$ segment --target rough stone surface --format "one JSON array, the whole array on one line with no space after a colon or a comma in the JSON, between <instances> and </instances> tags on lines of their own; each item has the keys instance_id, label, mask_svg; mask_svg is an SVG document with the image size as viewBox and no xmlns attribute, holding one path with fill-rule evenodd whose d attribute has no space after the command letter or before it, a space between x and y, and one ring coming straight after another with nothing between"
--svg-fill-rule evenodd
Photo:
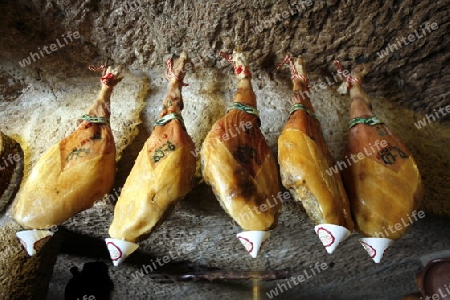
<instances>
[{"instance_id":1,"label":"rough stone surface","mask_svg":"<svg viewBox=\"0 0 450 300\"><path fill-rule=\"evenodd\" d=\"M364 86L373 99L374 112L402 138L415 156L423 177L426 191L423 204L427 216L413 225L406 236L396 242L379 265L373 264L358 242L356 234L342 244L333 255L327 255L313 231L313 225L299 205L289 200L285 203L280 221L258 259L252 260L234 235L240 231L217 203L209 187L201 184L177 206L173 214L142 243L138 251L119 268L111 267L110 273L116 287L114 299L209 299L220 295L220 299L256 299L267 299L266 292L287 280L266 281L253 280L161 283L166 273L173 278L177 274L216 270L226 272L264 272L288 270L287 277L300 274L318 262L327 264L328 270L281 294L277 299L300 297L307 299L360 299L368 294L370 299L396 299L416 290L414 276L421 268L420 257L449 248L450 240L441 231L449 226L449 220L436 215L449 215L450 147L445 147L450 141L449 114L419 129L414 124L436 109L450 105L446 86L449 82L449 1L387 1L383 3L367 1L312 1L309 7L307 1L157 1L91 1L57 0L53 1L5 1L0 3L3 16L0 23L0 130L20 142L25 154L25 177L43 152L74 129L76 120L95 99L99 89L98 75L87 71L87 65L105 63L125 66L124 79L113 91L111 123L118 150L118 171L113 192L93 207L72 218L60 227L62 243L46 299L62 299L64 286L70 278L69 267L98 259L107 261L107 253L102 241L112 220L113 206L138 153L151 132L166 91L163 65L169 54L187 50L194 66L185 79L190 85L183 89L185 108L183 114L188 131L198 148L216 119L224 114L233 94L236 81L227 62L217 56L219 50L231 51L237 44L243 47L253 72L253 83L261 113L262 130L273 152L277 152L277 139L287 118L290 105L291 86L286 68L276 72L275 67L288 51L295 55L303 54L312 85L327 82L327 88L312 94L312 101L322 125L326 139L337 159L342 159L347 133L349 97L337 95L333 58L339 58L346 68L366 59L372 66ZM10 299L25 299L34 292L34 299L42 299L47 292L46 283L54 265L55 252L46 252L49 258L27 258L25 251L0 256L0 293L8 289ZM78 31L81 37L21 68L18 62L59 40L62 44L68 31ZM20 228L3 216L0 223L0 253L7 252L18 244L13 233ZM157 258L161 258L172 251L177 257L153 274L134 279L133 274ZM406 46L393 46L427 22L437 22L439 27ZM381 59L377 54L382 49L389 49L388 55ZM59 248L59 241L48 243Z\"/></svg>"},{"instance_id":2,"label":"rough stone surface","mask_svg":"<svg viewBox=\"0 0 450 300\"><path fill-rule=\"evenodd\" d=\"M52 241L45 244L37 255L30 257L23 249L23 247L15 235L16 232L21 230L20 226L9 221L6 226L0 226L0 298L5 300L20 299L45 299L48 289L48 283L52 274L52 267L55 263L60 246L61 240L57 233Z\"/></svg>"},{"instance_id":3,"label":"rough stone surface","mask_svg":"<svg viewBox=\"0 0 450 300\"><path fill-rule=\"evenodd\" d=\"M59 79L78 75L77 71L93 60L111 60L137 70L147 70L159 66L165 54L178 53L183 49L190 53L196 66L224 68L216 54L221 49L230 51L240 44L248 54L248 60L254 69L272 72L276 64L288 52L298 55L303 53L313 76L321 78L332 70L332 60L337 57L345 63L365 59L373 63L373 70L368 81L368 90L415 111L430 112L448 102L448 93L444 84L449 81L450 71L445 67L449 60L449 0L433 1L412 0L379 2L367 1L241 1L148 1L142 0L124 1L90 1L60 0L50 2L34 1L9 1L2 5L4 16L1 21L2 48L0 52L4 58L14 62L19 69L17 62L45 45L49 46L58 39L65 45L62 35L70 31L80 33L80 38L31 64L25 71L45 80L56 73L62 74ZM3 88L12 97L21 90L23 83L17 76ZM417 35L414 42L407 41L410 34ZM381 58L377 53L387 49L387 55ZM431 23L437 23L437 29L433 30Z\"/></svg>"}]
</instances>

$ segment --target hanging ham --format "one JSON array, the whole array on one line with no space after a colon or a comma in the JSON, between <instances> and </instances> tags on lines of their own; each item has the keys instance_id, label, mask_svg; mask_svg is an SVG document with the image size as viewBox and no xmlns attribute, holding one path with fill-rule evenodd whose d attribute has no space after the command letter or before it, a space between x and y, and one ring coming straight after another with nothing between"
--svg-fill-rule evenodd
<instances>
[{"instance_id":1,"label":"hanging ham","mask_svg":"<svg viewBox=\"0 0 450 300\"><path fill-rule=\"evenodd\" d=\"M275 228L281 209L281 196L278 170L275 159L260 129L260 122L255 93L253 91L251 83L251 74L244 56L240 49L236 49L231 57L222 53L234 66L234 71L238 79L237 88L233 101L226 114L216 122L205 139L201 151L202 172L205 182L211 186L222 207L244 231L236 235L238 239L242 242L251 256L255 258L263 243L269 236L268 230Z\"/></svg>"},{"instance_id":2,"label":"hanging ham","mask_svg":"<svg viewBox=\"0 0 450 300\"><path fill-rule=\"evenodd\" d=\"M183 105L182 91L185 65L188 61L187 53L183 52L173 68L171 58L167 62L167 77L169 81L169 91L163 102L163 108L156 123L153 131L140 152L122 190L114 211L114 218L109 230L110 238L106 239L106 244L114 265L118 266L123 260L138 248L137 242L150 233L174 207L178 200L182 199L193 187L196 164L195 151L195 146L185 127L181 113Z\"/></svg>"},{"instance_id":3,"label":"hanging ham","mask_svg":"<svg viewBox=\"0 0 450 300\"><path fill-rule=\"evenodd\" d=\"M88 208L110 191L114 182L116 167L115 157L116 153L114 140L110 125L110 100L114 86L122 79L118 76L119 70L105 69L102 65L98 70L103 71L101 90L97 99L87 112L78 120L79 124L74 132L53 146L41 156L20 190L13 208L13 217L21 225L27 229L33 229L18 232L17 235L28 251L29 255L34 255L39 245L53 234L48 228L55 227L79 212Z\"/></svg>"},{"instance_id":4,"label":"hanging ham","mask_svg":"<svg viewBox=\"0 0 450 300\"><path fill-rule=\"evenodd\" d=\"M373 114L369 98L362 88L362 80L368 69L368 65L359 65L352 70L351 74L345 74L340 63L335 61L339 73L344 73L344 82L339 91L343 93L350 92L350 123L346 154L347 165L343 166L344 182L347 190L357 231L365 237L359 240L374 262L379 263L388 247L396 240L402 237L407 231L419 214L417 210L421 201L423 188L420 174L416 163L411 153L397 135L381 120Z\"/></svg>"}]
</instances>

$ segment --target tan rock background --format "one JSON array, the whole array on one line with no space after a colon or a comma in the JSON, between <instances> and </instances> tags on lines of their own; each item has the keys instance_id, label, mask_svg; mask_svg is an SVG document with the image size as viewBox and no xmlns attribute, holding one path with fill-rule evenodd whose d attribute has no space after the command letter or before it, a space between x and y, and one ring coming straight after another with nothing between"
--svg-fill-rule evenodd
<instances>
[{"instance_id":1,"label":"tan rock background","mask_svg":"<svg viewBox=\"0 0 450 300\"><path fill-rule=\"evenodd\" d=\"M217 56L219 50L231 51L237 44L243 47L253 72L253 83L261 113L262 129L274 154L278 136L288 115L291 88L288 71L274 68L287 52L304 56L312 84L331 82L325 89L313 94L312 101L323 127L325 137L337 159L342 159L347 131L349 99L336 93L334 58L339 58L346 68L364 60L372 63L372 71L366 78L364 87L373 98L374 111L404 140L415 156L424 180L426 192L423 205L427 217L413 226L407 235L391 248L380 265L373 264L358 242L356 233L332 254L328 256L313 232L313 226L298 204L287 200L279 224L257 261L250 258L234 236L240 229L232 225L207 186L201 184L176 207L175 211L141 246L138 252L119 268L110 268L110 275L116 286L114 299L209 299L218 295L225 299L254 299L257 290L261 299L267 299L265 292L286 280L263 282L247 280L230 281L158 283L164 274L190 273L217 270L223 272L263 272L286 271L285 278L299 274L317 262L327 262L328 270L281 295L277 299L359 299L366 294L371 299L395 299L416 290L414 276L421 268L421 260L449 248L448 219L437 215L449 215L450 148L446 147L450 141L449 115L418 130L413 124L435 110L450 104L446 85L450 82L449 59L449 1L387 1L383 3L367 1L198 1L55 1L3 1L0 5L3 16L0 21L0 130L20 142L25 154L25 177L43 152L74 129L77 120L94 100L99 90L98 75L87 70L87 65L103 63L125 66L124 79L115 89L112 100L112 127L118 150L118 172L113 194L122 186L143 144L151 132L166 91L164 72L165 58L184 49L189 53L195 67L184 79L191 85L183 89L185 108L183 112L187 129L198 147L217 118L224 114L233 94L236 81L229 65ZM61 299L64 286L70 278L70 267L99 259L107 262L107 253L101 239L106 237L112 217L114 198L109 197L60 226L59 235L41 255L54 258L35 264L21 252L9 251L17 228L5 215L1 219L0 274L0 295L6 299L36 298ZM23 68L17 62L62 38L68 31L81 33L79 38ZM417 30L426 22L437 23L439 28L381 58L376 53ZM149 275L136 280L131 275L154 259L166 255L171 250L180 254L166 266Z\"/></svg>"}]
</instances>

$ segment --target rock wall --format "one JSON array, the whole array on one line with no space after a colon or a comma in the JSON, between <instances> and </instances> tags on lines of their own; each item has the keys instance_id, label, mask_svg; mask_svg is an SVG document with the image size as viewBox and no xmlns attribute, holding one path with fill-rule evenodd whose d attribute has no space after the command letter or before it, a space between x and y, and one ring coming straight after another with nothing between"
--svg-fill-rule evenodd
<instances>
[{"instance_id":1,"label":"rock wall","mask_svg":"<svg viewBox=\"0 0 450 300\"><path fill-rule=\"evenodd\" d=\"M332 60L338 58L346 65L351 62L365 60L374 64L366 87L378 97L387 97L392 101L417 112L430 112L448 102L448 93L444 87L449 78L449 70L445 67L450 57L448 49L449 14L448 1L425 1L413 0L377 2L369 1L314 1L310 0L284 1L243 0L233 1L148 1L142 0L124 1L81 1L59 0L50 2L38 1L7 1L1 5L4 13L1 23L2 48L0 52L4 58L16 62L27 57L30 52L34 52L59 40L62 47L30 64L25 71L43 79L58 72L67 77L73 76L95 60L109 60L137 70L144 71L157 67L165 54L188 51L198 68L223 68L216 54L220 50L230 51L240 44L248 54L248 59L255 70L273 73L275 65L289 52L295 55L303 54L311 71L312 78L321 79L333 70ZM14 81L6 90L12 96L16 90L21 88L20 81ZM79 32L80 37L71 42L67 35L68 31ZM65 44L63 34L69 43ZM447 115L443 120L450 120Z\"/></svg>"}]
</instances>

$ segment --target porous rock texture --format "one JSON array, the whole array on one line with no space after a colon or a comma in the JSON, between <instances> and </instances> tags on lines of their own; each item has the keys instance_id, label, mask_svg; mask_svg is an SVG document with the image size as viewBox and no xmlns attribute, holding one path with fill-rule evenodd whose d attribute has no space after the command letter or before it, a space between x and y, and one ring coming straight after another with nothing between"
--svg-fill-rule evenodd
<instances>
[{"instance_id":1,"label":"porous rock texture","mask_svg":"<svg viewBox=\"0 0 450 300\"><path fill-rule=\"evenodd\" d=\"M115 299L209 299L220 295L220 299L268 299L266 292L288 281L281 279L308 272L316 262L328 264L326 270L302 283L283 292L277 299L358 299L369 294L369 299L396 299L416 289L414 275L422 268L420 258L448 248L450 237L440 233L449 226L449 219L438 215L450 215L449 194L450 139L449 114L419 129L414 124L435 110L450 104L446 87L450 81L449 60L449 1L342 1L278 1L272 0L174 1L94 1L57 0L53 1L4 1L0 3L0 130L20 143L25 155L25 178L43 152L74 129L77 120L94 100L99 90L98 75L88 71L87 66L103 63L124 66L124 80L116 86L112 98L111 124L118 151L118 173L113 191L92 208L77 215L60 226L59 237L49 241L41 256L27 258L25 252L7 250L17 245L13 233L21 229L6 216L1 219L0 289L6 299L45 299L62 299L64 286L70 278L69 267L98 259L108 262L108 256L102 240L107 234L117 196L141 148L152 130L166 92L165 59L186 49L194 65L185 77L190 86L182 88L185 105L183 113L187 129L198 148L214 122L224 114L234 92L236 80L228 63L216 55L221 50L231 52L238 44L242 47L250 64L262 122L261 128L273 152L290 107L291 87L288 70L274 70L286 53L303 54L313 89L312 101L322 125L327 142L338 160L343 159L347 129L349 98L336 93L334 58L340 59L346 68L363 61L373 64L363 86L373 99L374 112L401 137L415 156L424 181L425 195L422 207L427 217L416 222L406 236L393 245L378 266L374 264L357 241L358 235L354 234L331 255L327 255L313 231L313 225L299 205L290 199L285 202L279 224L257 259L251 259L234 235L240 230L223 211L209 188L201 183L175 209L174 213L141 244L138 251L120 267L109 269L115 285ZM265 275L279 270L277 281L245 280L202 282L179 282L178 273L223 271L226 276ZM173 257L170 262L148 274L136 277L143 267L170 253ZM22 60L56 43L58 49L26 64ZM417 30L420 37L407 45L402 40ZM68 31L79 32L80 37L65 44ZM46 284L53 267L53 273L48 290ZM327 88L314 88L323 82ZM429 31L433 22L439 27Z\"/></svg>"}]
</instances>

